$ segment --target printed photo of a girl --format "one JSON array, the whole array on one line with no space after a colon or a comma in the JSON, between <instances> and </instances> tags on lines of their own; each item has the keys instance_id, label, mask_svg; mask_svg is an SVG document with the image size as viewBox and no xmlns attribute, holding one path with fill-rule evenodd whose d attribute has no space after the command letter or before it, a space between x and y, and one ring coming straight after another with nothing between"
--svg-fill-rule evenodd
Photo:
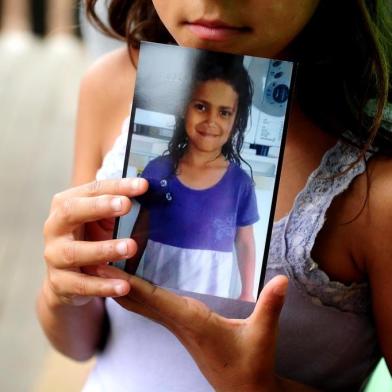
<instances>
[{"instance_id":1,"label":"printed photo of a girl","mask_svg":"<svg viewBox=\"0 0 392 392\"><path fill-rule=\"evenodd\" d=\"M137 274L154 283L163 287L229 298L233 263L237 263L241 284L240 300L254 301L255 247L253 225L259 218L254 184L250 166L242 159L241 154L252 102L253 90L252 82L240 56L208 53L201 56L195 69L192 87L182 115L176 123L173 135L164 154L150 161L140 175L149 181L149 192L140 198L141 210L133 235L139 243L139 252L129 263L138 264L144 252L143 262L138 267ZM249 167L248 173L242 166Z\"/></svg>"}]
</instances>

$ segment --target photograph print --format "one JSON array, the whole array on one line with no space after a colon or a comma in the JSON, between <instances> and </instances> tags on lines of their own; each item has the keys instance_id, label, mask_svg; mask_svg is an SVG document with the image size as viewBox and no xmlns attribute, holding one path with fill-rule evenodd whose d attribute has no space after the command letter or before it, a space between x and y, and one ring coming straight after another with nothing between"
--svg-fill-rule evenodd
<instances>
[{"instance_id":1,"label":"photograph print","mask_svg":"<svg viewBox=\"0 0 392 392\"><path fill-rule=\"evenodd\" d=\"M149 188L146 194L132 200L133 207L130 213L116 221L115 238L134 238L138 245L138 253L131 259L115 264L157 285L183 293L192 293L255 303L263 283L283 149L293 70L292 62L221 53L152 43L143 43L140 53L123 177L141 176L149 182Z\"/></svg>"}]
</instances>

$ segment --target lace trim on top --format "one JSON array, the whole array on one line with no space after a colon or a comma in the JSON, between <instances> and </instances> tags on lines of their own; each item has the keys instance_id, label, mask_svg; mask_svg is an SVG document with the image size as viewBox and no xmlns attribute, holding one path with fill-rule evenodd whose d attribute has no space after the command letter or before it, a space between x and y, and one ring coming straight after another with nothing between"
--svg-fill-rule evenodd
<instances>
[{"instance_id":1,"label":"lace trim on top","mask_svg":"<svg viewBox=\"0 0 392 392\"><path fill-rule=\"evenodd\" d=\"M327 274L321 270L311 256L311 252L317 236L324 223L327 210L336 196L346 190L354 178L365 171L366 163L362 160L345 173L341 174L357 159L359 149L339 141L334 147L326 152L319 167L310 176L305 187L296 197L292 211L282 220L276 226L277 235L283 240L281 250L282 260L286 261L289 274L293 277L299 288L311 296L314 304L332 306L344 311L359 313L369 312L370 302L370 294L368 282L346 285L337 281L330 280Z\"/></svg>"}]
</instances>

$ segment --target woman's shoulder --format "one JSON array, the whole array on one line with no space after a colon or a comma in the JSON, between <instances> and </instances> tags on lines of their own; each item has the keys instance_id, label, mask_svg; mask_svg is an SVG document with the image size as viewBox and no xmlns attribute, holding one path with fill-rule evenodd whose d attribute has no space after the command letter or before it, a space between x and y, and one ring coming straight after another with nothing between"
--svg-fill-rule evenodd
<instances>
[{"instance_id":1,"label":"woman's shoulder","mask_svg":"<svg viewBox=\"0 0 392 392\"><path fill-rule=\"evenodd\" d=\"M130 103L132 98L136 71L132 64L126 48L111 52L105 55L92 64L87 70L81 81L79 96L78 112L76 128L75 156L73 182L82 183L95 177L95 173L101 165L103 158L112 146L121 129L124 119L128 116Z\"/></svg>"},{"instance_id":2,"label":"woman's shoulder","mask_svg":"<svg viewBox=\"0 0 392 392\"><path fill-rule=\"evenodd\" d=\"M97 76L102 77L106 76L117 77L124 77L123 72L135 70L135 67L131 60L130 53L125 45L122 47L109 52L100 57L93 62L90 66L87 71L87 75L91 75L91 77ZM133 56L137 56L137 51L133 50L131 52ZM120 76L119 72L122 71Z\"/></svg>"},{"instance_id":3,"label":"woman's shoulder","mask_svg":"<svg viewBox=\"0 0 392 392\"><path fill-rule=\"evenodd\" d=\"M387 309L391 309L392 287L392 264L391 260L392 250L392 158L376 157L369 162L368 175L368 195L364 217L362 220L363 234L359 242L364 252L365 266L370 284L372 293L373 311L377 326L377 330L383 353L390 365L392 360L392 340L390 332L392 327L392 313Z\"/></svg>"},{"instance_id":4,"label":"woman's shoulder","mask_svg":"<svg viewBox=\"0 0 392 392\"><path fill-rule=\"evenodd\" d=\"M368 219L373 223L374 227L381 231L378 233L384 235L388 233L390 238L392 238L392 157L376 157L369 163L368 172L369 190L367 208ZM391 243L391 255L392 253L392 241Z\"/></svg>"},{"instance_id":5,"label":"woman's shoulder","mask_svg":"<svg viewBox=\"0 0 392 392\"><path fill-rule=\"evenodd\" d=\"M102 104L104 109L109 110L118 105L122 106L125 105L128 114L130 104L133 93L136 75L136 70L131 60L128 50L124 47L108 53L103 56L90 65L83 77L81 83L81 91L86 93L93 99ZM136 52L132 52L136 56Z\"/></svg>"},{"instance_id":6,"label":"woman's shoulder","mask_svg":"<svg viewBox=\"0 0 392 392\"><path fill-rule=\"evenodd\" d=\"M361 251L364 265L362 267L368 271L374 268L376 263L378 268L383 264L387 264L391 266L390 259L392 251L392 158L378 156L370 160L363 182L361 199L365 199L365 204L355 223L358 247Z\"/></svg>"}]
</instances>

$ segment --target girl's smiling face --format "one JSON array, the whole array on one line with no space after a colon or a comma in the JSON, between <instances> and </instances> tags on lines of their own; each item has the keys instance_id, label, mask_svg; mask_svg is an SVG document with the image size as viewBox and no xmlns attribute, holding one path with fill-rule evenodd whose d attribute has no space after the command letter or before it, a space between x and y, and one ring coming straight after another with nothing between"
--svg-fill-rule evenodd
<instances>
[{"instance_id":1,"label":"girl's smiling face","mask_svg":"<svg viewBox=\"0 0 392 392\"><path fill-rule=\"evenodd\" d=\"M246 54L267 57L278 57L293 39L297 36L313 15L318 5L320 0L151 0L161 20L179 45L242 54Z\"/></svg>"},{"instance_id":2,"label":"girl's smiling face","mask_svg":"<svg viewBox=\"0 0 392 392\"><path fill-rule=\"evenodd\" d=\"M223 146L228 140L231 134L237 113L238 95L234 90L230 84L220 80L210 80L205 82L200 83L194 91L190 102L187 108L185 116L185 127L189 142L189 147L201 152L216 153L216 156L220 154Z\"/></svg>"}]
</instances>

